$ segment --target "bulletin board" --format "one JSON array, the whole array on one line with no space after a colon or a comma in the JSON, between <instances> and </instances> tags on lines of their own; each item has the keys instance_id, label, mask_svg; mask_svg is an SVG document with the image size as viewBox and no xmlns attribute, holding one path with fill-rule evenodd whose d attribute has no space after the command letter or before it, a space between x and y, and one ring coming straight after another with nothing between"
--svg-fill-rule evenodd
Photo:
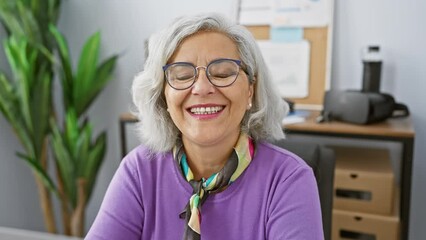
<instances>
[{"instance_id":1,"label":"bulletin board","mask_svg":"<svg viewBox=\"0 0 426 240\"><path fill-rule=\"evenodd\" d=\"M322 109L324 95L325 91L329 89L330 85L331 57L331 50L332 30L333 24L332 20L333 12L333 0L329 0L330 8L328 19L328 23L324 26L306 27L303 28L303 39L310 43L310 49L308 81L308 95L301 98L291 98L289 99L295 102L297 108L312 109ZM251 24L247 25L241 22L250 31L257 40L269 40L271 37L271 25L261 24L263 25Z\"/></svg>"}]
</instances>

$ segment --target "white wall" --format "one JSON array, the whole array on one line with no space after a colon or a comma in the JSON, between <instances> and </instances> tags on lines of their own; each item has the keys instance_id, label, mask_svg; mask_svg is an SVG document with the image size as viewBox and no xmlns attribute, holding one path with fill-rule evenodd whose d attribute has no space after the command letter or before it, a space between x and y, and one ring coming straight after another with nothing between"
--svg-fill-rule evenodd
<instances>
[{"instance_id":1,"label":"white wall","mask_svg":"<svg viewBox=\"0 0 426 240\"><path fill-rule=\"evenodd\" d=\"M423 44L426 40L426 28L421 26L420 22L426 22L426 2L408 0L404 1L392 0L335 0L335 26L333 39L332 88L344 89L361 87L361 73L360 48L371 43L380 44L384 53L384 65L382 79L382 90L392 93L400 101L409 105L416 128L416 142L412 196L411 226L410 231L411 239L422 239L426 234L426 230L422 225L426 220L426 210L420 202L426 202L426 192L420 184L426 182L426 177L422 172L426 171L426 163L422 158L426 153L424 146L426 141L426 130L422 128L426 121L426 108L421 106L424 100L420 100L426 84L423 79L426 75L426 51ZM230 15L233 9L232 0L206 1L185 0L181 1L151 0L142 1L134 0L64 0L59 27L66 35L71 47L73 57L76 58L84 41L91 33L100 30L102 34L102 52L105 56L115 53L121 54L115 74L115 78L97 100L89 112L97 130L108 129L108 152L92 199L89 206L87 216L87 227L93 221L107 186L120 160L118 125L118 117L120 113L128 111L131 101L129 90L133 76L142 69L143 57L143 42L153 32L165 26L176 16L209 11L217 11ZM43 226L32 179L26 166L13 155L18 145L9 127L0 116L0 225L42 230ZM5 65L0 61L1 66Z\"/></svg>"}]
</instances>

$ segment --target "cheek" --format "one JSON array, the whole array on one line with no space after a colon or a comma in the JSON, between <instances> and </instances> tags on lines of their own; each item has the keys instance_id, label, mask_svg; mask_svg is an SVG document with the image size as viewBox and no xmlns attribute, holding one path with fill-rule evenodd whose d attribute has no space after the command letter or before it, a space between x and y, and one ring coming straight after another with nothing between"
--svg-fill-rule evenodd
<instances>
[{"instance_id":1,"label":"cheek","mask_svg":"<svg viewBox=\"0 0 426 240\"><path fill-rule=\"evenodd\" d=\"M170 91L170 90L165 89L164 94L166 103L166 107L169 114L172 118L173 120L173 116L175 112L175 108L174 103L175 101L173 95Z\"/></svg>"},{"instance_id":2,"label":"cheek","mask_svg":"<svg viewBox=\"0 0 426 240\"><path fill-rule=\"evenodd\" d=\"M231 101L233 106L234 106L234 110L236 114L241 115L242 113L242 115L246 112L248 104L250 103L250 92L248 91L242 91L236 94L228 95Z\"/></svg>"},{"instance_id":3,"label":"cheek","mask_svg":"<svg viewBox=\"0 0 426 240\"><path fill-rule=\"evenodd\" d=\"M165 97L168 111L172 116L177 114L180 110L181 112L181 107L183 103L185 97L185 93L182 91L177 91L173 89L166 87L165 91L164 92Z\"/></svg>"},{"instance_id":4,"label":"cheek","mask_svg":"<svg viewBox=\"0 0 426 240\"><path fill-rule=\"evenodd\" d=\"M164 93L166 101L167 107L169 108L173 107L173 105L176 101L176 93L173 92L173 89L169 88L171 87L166 87L164 91Z\"/></svg>"},{"instance_id":5,"label":"cheek","mask_svg":"<svg viewBox=\"0 0 426 240\"><path fill-rule=\"evenodd\" d=\"M246 105L251 102L253 95L253 87L251 86L244 86L239 89L244 89L239 92L239 96L237 96L237 100L243 105Z\"/></svg>"},{"instance_id":6,"label":"cheek","mask_svg":"<svg viewBox=\"0 0 426 240\"><path fill-rule=\"evenodd\" d=\"M170 98L166 90L164 92L164 100L166 105L167 111L169 108L170 102Z\"/></svg>"}]
</instances>

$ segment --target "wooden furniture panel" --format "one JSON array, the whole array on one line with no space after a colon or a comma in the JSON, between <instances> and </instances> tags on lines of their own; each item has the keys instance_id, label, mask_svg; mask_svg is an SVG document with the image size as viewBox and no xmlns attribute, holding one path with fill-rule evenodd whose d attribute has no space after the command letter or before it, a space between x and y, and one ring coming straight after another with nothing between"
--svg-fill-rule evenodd
<instances>
[{"instance_id":1,"label":"wooden furniture panel","mask_svg":"<svg viewBox=\"0 0 426 240\"><path fill-rule=\"evenodd\" d=\"M319 111L312 111L310 115L305 122L285 126L285 132L288 134L296 134L310 136L318 136L340 138L359 139L396 142L402 145L402 149L401 164L399 168L401 173L400 194L399 198L400 204L401 239L405 240L409 239L409 223L410 215L411 193L412 176L413 158L415 134L411 117L390 119L379 123L367 125L357 125L335 121L322 123L317 123L315 118L319 116Z\"/></svg>"}]
</instances>

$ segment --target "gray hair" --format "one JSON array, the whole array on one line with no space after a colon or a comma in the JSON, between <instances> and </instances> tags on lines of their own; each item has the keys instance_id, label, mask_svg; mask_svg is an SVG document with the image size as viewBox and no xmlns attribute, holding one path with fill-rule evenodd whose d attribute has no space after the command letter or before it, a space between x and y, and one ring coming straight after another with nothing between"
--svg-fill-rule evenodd
<instances>
[{"instance_id":1,"label":"gray hair","mask_svg":"<svg viewBox=\"0 0 426 240\"><path fill-rule=\"evenodd\" d=\"M167 28L160 32L151 36L148 45L148 54L143 71L134 78L132 88L133 101L137 109L134 113L140 120L137 126L140 139L148 148L155 152L164 152L172 149L179 135L179 131L168 113L164 93L165 82L162 68L167 62L181 43L188 37L196 33L204 31L212 31L221 33L227 36L236 43L242 61L248 74L250 83L254 85L253 107L245 115L241 124L241 130L247 133L256 140L273 141L284 137L282 126L282 120L288 110L288 106L274 89L269 72L254 38L246 28L232 23L222 15L211 13L187 17L178 18Z\"/></svg>"}]
</instances>

